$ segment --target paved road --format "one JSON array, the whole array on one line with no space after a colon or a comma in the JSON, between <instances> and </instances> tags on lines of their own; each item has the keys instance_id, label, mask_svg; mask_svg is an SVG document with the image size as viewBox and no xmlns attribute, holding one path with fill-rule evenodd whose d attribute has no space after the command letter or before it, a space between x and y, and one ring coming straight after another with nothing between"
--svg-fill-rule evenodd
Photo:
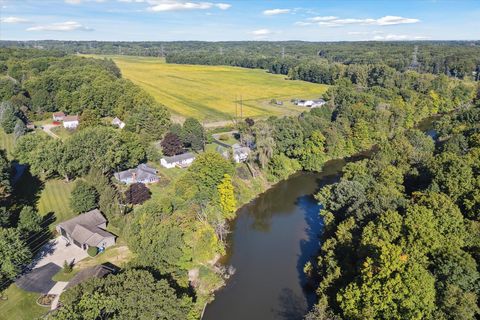
<instances>
[{"instance_id":1,"label":"paved road","mask_svg":"<svg viewBox=\"0 0 480 320\"><path fill-rule=\"evenodd\" d=\"M41 125L42 130L48 134L49 135L53 137L54 138L59 139L61 138L50 130L53 128L58 127L58 125L50 124L46 124L42 126Z\"/></svg>"}]
</instances>

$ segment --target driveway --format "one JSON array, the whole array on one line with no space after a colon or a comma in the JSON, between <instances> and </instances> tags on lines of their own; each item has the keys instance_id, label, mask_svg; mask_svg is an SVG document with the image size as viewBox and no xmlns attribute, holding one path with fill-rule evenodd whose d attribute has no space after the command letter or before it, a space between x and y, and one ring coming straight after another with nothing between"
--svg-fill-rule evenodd
<instances>
[{"instance_id":1,"label":"driveway","mask_svg":"<svg viewBox=\"0 0 480 320\"><path fill-rule=\"evenodd\" d=\"M41 126L42 130L54 138L58 139L61 138L50 130L53 128L58 127L58 125L50 124L46 124Z\"/></svg>"},{"instance_id":2,"label":"driveway","mask_svg":"<svg viewBox=\"0 0 480 320\"><path fill-rule=\"evenodd\" d=\"M34 264L33 269L38 268L47 264L53 263L63 268L64 261L74 264L87 257L88 257L88 252L72 244L68 246L66 240L60 236L48 242L41 250L36 257Z\"/></svg>"},{"instance_id":3,"label":"driveway","mask_svg":"<svg viewBox=\"0 0 480 320\"><path fill-rule=\"evenodd\" d=\"M18 287L26 291L32 292L36 292L46 294L55 286L56 282L52 280L52 277L61 270L61 267L53 263L49 263L40 267L36 268L25 274L16 280L15 283Z\"/></svg>"}]
</instances>

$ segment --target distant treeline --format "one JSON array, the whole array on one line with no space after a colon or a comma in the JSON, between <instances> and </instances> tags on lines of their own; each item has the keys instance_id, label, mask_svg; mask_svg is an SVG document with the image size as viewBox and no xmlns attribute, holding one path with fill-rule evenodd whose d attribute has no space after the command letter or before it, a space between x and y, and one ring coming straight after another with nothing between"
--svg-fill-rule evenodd
<instances>
[{"instance_id":1,"label":"distant treeline","mask_svg":"<svg viewBox=\"0 0 480 320\"><path fill-rule=\"evenodd\" d=\"M111 54L167 57L167 62L212 65L230 65L251 68L260 68L269 70L275 73L287 74L292 66L296 66L303 63L315 63L324 59L330 63L375 65L380 64L386 65L398 71L404 71L411 69L424 73L443 74L454 77L480 79L480 41L426 41L404 42L308 42L296 41L274 42L245 41L239 42L212 42L190 41L166 42L109 42L87 41L50 41L0 41L0 47L40 48L71 53Z\"/></svg>"}]
</instances>

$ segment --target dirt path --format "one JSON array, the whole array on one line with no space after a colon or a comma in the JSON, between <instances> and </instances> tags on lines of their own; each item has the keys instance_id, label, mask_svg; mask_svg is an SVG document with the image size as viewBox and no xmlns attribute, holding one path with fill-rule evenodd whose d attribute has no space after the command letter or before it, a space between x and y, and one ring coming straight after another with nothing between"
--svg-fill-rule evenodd
<instances>
[{"instance_id":1,"label":"dirt path","mask_svg":"<svg viewBox=\"0 0 480 320\"><path fill-rule=\"evenodd\" d=\"M42 130L49 135L54 138L59 139L61 138L50 130L56 127L59 125L50 124L46 124L42 126L41 125Z\"/></svg>"}]
</instances>

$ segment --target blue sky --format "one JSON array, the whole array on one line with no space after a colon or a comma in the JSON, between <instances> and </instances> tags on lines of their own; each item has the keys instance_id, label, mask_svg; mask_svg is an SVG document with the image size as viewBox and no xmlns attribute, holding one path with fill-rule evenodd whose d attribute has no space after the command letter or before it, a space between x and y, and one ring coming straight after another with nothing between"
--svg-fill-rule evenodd
<instances>
[{"instance_id":1,"label":"blue sky","mask_svg":"<svg viewBox=\"0 0 480 320\"><path fill-rule=\"evenodd\" d=\"M204 40L211 41L234 40L295 40L318 41L395 40L480 40L480 0L443 0L353 1L341 0L283 1L223 0L218 1L176 0L0 0L0 40L37 40L44 39L77 40L169 41L178 40Z\"/></svg>"}]
</instances>

